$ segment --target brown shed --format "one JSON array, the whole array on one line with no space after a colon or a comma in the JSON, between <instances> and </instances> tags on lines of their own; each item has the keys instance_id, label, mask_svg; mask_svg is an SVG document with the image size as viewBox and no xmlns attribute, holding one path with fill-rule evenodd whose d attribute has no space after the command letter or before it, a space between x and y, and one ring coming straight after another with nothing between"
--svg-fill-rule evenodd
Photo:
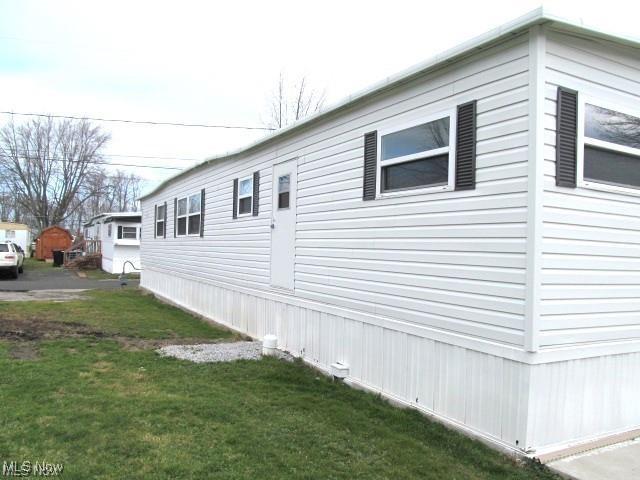
<instances>
[{"instance_id":1,"label":"brown shed","mask_svg":"<svg viewBox=\"0 0 640 480\"><path fill-rule=\"evenodd\" d=\"M68 230L58 226L51 226L42 231L36 240L36 258L40 260L51 259L53 258L53 250L67 250L72 244L72 236Z\"/></svg>"}]
</instances>

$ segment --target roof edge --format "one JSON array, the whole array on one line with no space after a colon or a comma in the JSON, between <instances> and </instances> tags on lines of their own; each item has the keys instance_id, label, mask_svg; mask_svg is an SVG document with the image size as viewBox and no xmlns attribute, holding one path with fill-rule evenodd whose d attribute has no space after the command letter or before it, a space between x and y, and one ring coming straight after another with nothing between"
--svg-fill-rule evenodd
<instances>
[{"instance_id":1,"label":"roof edge","mask_svg":"<svg viewBox=\"0 0 640 480\"><path fill-rule=\"evenodd\" d=\"M350 107L361 101L384 92L391 88L413 79L430 71L457 60L473 51L483 48L507 36L516 34L535 25L550 22L569 29L576 30L607 40L628 45L636 48L640 47L640 39L607 33L596 28L586 26L582 20L571 20L562 17L541 6L511 21L464 42L430 58L384 79L339 101L328 109L314 114L240 148L207 158L201 162L170 176L148 193L141 196L138 200L143 200L161 191L173 181L219 161L234 158L270 144Z\"/></svg>"}]
</instances>

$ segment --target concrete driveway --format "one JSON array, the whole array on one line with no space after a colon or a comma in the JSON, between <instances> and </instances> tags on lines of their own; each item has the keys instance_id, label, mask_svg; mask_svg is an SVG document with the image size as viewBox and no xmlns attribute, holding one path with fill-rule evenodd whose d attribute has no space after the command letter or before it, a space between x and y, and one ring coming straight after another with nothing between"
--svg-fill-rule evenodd
<instances>
[{"instance_id":1,"label":"concrete driveway","mask_svg":"<svg viewBox=\"0 0 640 480\"><path fill-rule=\"evenodd\" d=\"M579 480L635 480L640 479L640 437L633 440L605 447L551 462L546 466L568 478Z\"/></svg>"},{"instance_id":2,"label":"concrete driveway","mask_svg":"<svg viewBox=\"0 0 640 480\"><path fill-rule=\"evenodd\" d=\"M116 289L121 288L119 280L115 279L97 279L81 278L74 272L66 270L62 268L42 265L34 269L30 269L29 265L25 265L23 274L21 274L17 280L11 278L9 273L0 271L0 293L5 292L23 292L43 290L75 290L98 289ZM128 284L129 288L138 286L139 280L128 278ZM2 295L0 295L0 300L2 300Z\"/></svg>"}]
</instances>

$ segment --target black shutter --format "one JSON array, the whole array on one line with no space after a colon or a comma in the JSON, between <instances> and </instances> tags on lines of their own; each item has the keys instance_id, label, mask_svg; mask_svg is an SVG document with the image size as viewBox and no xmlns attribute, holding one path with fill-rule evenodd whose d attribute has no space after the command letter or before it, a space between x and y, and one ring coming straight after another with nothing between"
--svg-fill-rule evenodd
<instances>
[{"instance_id":1,"label":"black shutter","mask_svg":"<svg viewBox=\"0 0 640 480\"><path fill-rule=\"evenodd\" d=\"M174 210L173 229L173 237L176 238L177 230L177 198L174 198Z\"/></svg>"},{"instance_id":2,"label":"black shutter","mask_svg":"<svg viewBox=\"0 0 640 480\"><path fill-rule=\"evenodd\" d=\"M472 101L458 106L457 111L456 138L456 153L455 190L464 190L475 189L476 171L476 101Z\"/></svg>"},{"instance_id":3,"label":"black shutter","mask_svg":"<svg viewBox=\"0 0 640 480\"><path fill-rule=\"evenodd\" d=\"M238 180L237 178L233 180L233 202L232 200L233 206L233 211L232 216L235 220L237 217L237 213L238 193Z\"/></svg>"},{"instance_id":4,"label":"black shutter","mask_svg":"<svg viewBox=\"0 0 640 480\"><path fill-rule=\"evenodd\" d=\"M154 238L157 238L157 205L158 204L154 205L154 217L153 226Z\"/></svg>"},{"instance_id":5,"label":"black shutter","mask_svg":"<svg viewBox=\"0 0 640 480\"><path fill-rule=\"evenodd\" d=\"M557 99L556 151L556 186L576 188L577 139L577 92L558 86Z\"/></svg>"},{"instance_id":6,"label":"black shutter","mask_svg":"<svg viewBox=\"0 0 640 480\"><path fill-rule=\"evenodd\" d=\"M364 135L364 163L363 186L363 200L374 200L376 196L377 155L377 130Z\"/></svg>"},{"instance_id":7,"label":"black shutter","mask_svg":"<svg viewBox=\"0 0 640 480\"><path fill-rule=\"evenodd\" d=\"M166 238L167 222L167 204L168 203L164 202L164 213L163 232L163 238Z\"/></svg>"},{"instance_id":8,"label":"black shutter","mask_svg":"<svg viewBox=\"0 0 640 480\"><path fill-rule=\"evenodd\" d=\"M118 226L117 229L117 237L118 239L122 239L123 238L122 235L123 228L122 226Z\"/></svg>"},{"instance_id":9,"label":"black shutter","mask_svg":"<svg viewBox=\"0 0 640 480\"><path fill-rule=\"evenodd\" d=\"M200 237L203 237L204 233L204 229L205 209L205 188L201 189L201 200L200 221Z\"/></svg>"},{"instance_id":10,"label":"black shutter","mask_svg":"<svg viewBox=\"0 0 640 480\"><path fill-rule=\"evenodd\" d=\"M259 212L259 194L260 172L256 171L253 175L253 197L252 216L258 216Z\"/></svg>"}]
</instances>

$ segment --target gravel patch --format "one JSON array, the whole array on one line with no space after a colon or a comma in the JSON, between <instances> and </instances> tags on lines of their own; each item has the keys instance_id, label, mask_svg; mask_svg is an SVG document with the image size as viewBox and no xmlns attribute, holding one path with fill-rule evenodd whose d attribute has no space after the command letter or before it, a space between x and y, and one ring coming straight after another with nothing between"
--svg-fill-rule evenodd
<instances>
[{"instance_id":1,"label":"gravel patch","mask_svg":"<svg viewBox=\"0 0 640 480\"><path fill-rule=\"evenodd\" d=\"M157 350L161 356L170 357L191 361L197 363L220 362L226 362L244 359L249 360L257 360L261 358L262 354L262 342L258 341L242 342L207 344L185 345L168 345ZM289 356L283 353L279 353L279 357L286 358Z\"/></svg>"}]
</instances>

